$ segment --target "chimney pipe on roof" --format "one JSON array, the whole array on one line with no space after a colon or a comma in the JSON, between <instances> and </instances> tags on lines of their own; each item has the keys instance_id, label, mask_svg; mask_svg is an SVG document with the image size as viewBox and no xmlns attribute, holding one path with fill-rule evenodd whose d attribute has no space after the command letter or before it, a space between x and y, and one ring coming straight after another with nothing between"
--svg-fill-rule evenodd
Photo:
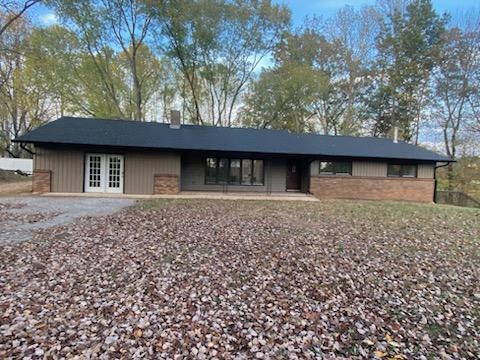
<instances>
[{"instance_id":1,"label":"chimney pipe on roof","mask_svg":"<svg viewBox=\"0 0 480 360\"><path fill-rule=\"evenodd\" d=\"M398 128L396 125L394 128L394 136L393 141L394 143L398 143Z\"/></svg>"},{"instance_id":2,"label":"chimney pipe on roof","mask_svg":"<svg viewBox=\"0 0 480 360\"><path fill-rule=\"evenodd\" d=\"M181 116L180 111L176 110L171 110L170 115L170 128L173 129L180 129L181 125Z\"/></svg>"}]
</instances>

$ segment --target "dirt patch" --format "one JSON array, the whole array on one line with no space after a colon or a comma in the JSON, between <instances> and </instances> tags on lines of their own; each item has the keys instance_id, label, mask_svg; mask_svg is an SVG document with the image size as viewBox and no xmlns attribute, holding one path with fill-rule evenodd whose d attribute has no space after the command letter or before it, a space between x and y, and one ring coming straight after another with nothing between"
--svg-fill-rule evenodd
<instances>
[{"instance_id":1,"label":"dirt patch","mask_svg":"<svg viewBox=\"0 0 480 360\"><path fill-rule=\"evenodd\" d=\"M0 183L0 196L6 196L27 194L31 193L32 189L32 184L31 180L24 180L26 181L16 182Z\"/></svg>"},{"instance_id":2,"label":"dirt patch","mask_svg":"<svg viewBox=\"0 0 480 360\"><path fill-rule=\"evenodd\" d=\"M14 171L0 169L0 184L5 183L19 182L26 181L31 181L31 176L27 176L21 175L17 173Z\"/></svg>"}]
</instances>

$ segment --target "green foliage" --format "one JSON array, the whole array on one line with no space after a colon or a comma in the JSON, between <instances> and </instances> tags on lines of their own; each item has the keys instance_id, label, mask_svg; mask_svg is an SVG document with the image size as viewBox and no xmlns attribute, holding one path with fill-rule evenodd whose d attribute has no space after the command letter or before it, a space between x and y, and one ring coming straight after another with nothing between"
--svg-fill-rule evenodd
<instances>
[{"instance_id":1,"label":"green foliage","mask_svg":"<svg viewBox=\"0 0 480 360\"><path fill-rule=\"evenodd\" d=\"M275 69L262 73L259 80L254 84L251 92L247 95L245 107L242 112L242 120L245 125L260 128L270 127L268 128L286 129L297 132L314 131L314 125L311 119L314 111L309 110L313 101L328 91L328 76L323 72L316 70L309 66L292 63L287 63Z\"/></svg>"},{"instance_id":2,"label":"green foliage","mask_svg":"<svg viewBox=\"0 0 480 360\"><path fill-rule=\"evenodd\" d=\"M282 128L297 132L308 132L321 131L326 134L352 134L358 130L357 124L352 119L358 88L350 86L353 74L342 55L349 52L339 39L327 40L316 26L309 26L302 31L295 33L289 32L285 34L275 50L275 67L264 71L247 96L243 111L244 121L247 125L253 125L260 127Z\"/></svg>"},{"instance_id":3,"label":"green foliage","mask_svg":"<svg viewBox=\"0 0 480 360\"><path fill-rule=\"evenodd\" d=\"M203 0L199 1L187 0L173 0L160 3L153 1L146 1L148 12L156 19L156 24L166 39L167 54L171 56L183 76L186 86L183 93L184 99L184 109L193 123L208 123L216 125L231 125L235 110L243 90L258 64L271 50L276 40L289 21L289 11L283 6L274 5L271 1L252 0L239 2L235 1Z\"/></svg>"},{"instance_id":4,"label":"green foliage","mask_svg":"<svg viewBox=\"0 0 480 360\"><path fill-rule=\"evenodd\" d=\"M439 17L433 9L430 0L413 0L407 6L404 14L399 7L395 7L393 12L385 18L377 44L378 60L372 75L375 79L371 92L367 99L366 117L373 121L373 135L387 135L394 126L399 126L405 140L411 140L413 135L413 124L420 116L429 78L434 67L439 61L443 43L443 34L445 30L446 16Z\"/></svg>"},{"instance_id":5,"label":"green foliage","mask_svg":"<svg viewBox=\"0 0 480 360\"><path fill-rule=\"evenodd\" d=\"M453 164L452 169L452 174L449 174L447 166L437 169L438 188L441 190L449 190L449 189L463 192L470 195L480 201L480 157L470 156L472 157L463 157ZM451 182L449 182L449 176L451 176Z\"/></svg>"}]
</instances>

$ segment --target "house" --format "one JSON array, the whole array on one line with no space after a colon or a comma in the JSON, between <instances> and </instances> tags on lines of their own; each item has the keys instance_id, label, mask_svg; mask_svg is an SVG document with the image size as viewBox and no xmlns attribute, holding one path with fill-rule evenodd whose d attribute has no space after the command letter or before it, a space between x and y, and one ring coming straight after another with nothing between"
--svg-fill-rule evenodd
<instances>
[{"instance_id":1,"label":"house","mask_svg":"<svg viewBox=\"0 0 480 360\"><path fill-rule=\"evenodd\" d=\"M267 193L296 192L311 193L319 198L341 198L433 202L436 165L452 161L444 156L410 144L385 138L316 135L291 133L284 130L229 128L180 124L180 113L172 112L172 124L85 118L63 117L17 138L16 142L34 144L33 192L42 193L49 192L72 193L90 192L136 194L174 194L184 191L248 192Z\"/></svg>"}]
</instances>

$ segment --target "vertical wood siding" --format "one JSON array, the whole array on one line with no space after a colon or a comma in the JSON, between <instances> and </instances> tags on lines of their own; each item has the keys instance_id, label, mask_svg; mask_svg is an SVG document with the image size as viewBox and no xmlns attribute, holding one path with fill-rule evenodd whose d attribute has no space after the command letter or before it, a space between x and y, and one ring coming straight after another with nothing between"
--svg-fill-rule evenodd
<instances>
[{"instance_id":1,"label":"vertical wood siding","mask_svg":"<svg viewBox=\"0 0 480 360\"><path fill-rule=\"evenodd\" d=\"M39 147L35 147L34 166L33 164L35 170L51 170L51 192L70 192L75 193L83 191L84 165L84 154L82 151L74 150L57 150Z\"/></svg>"},{"instance_id":2,"label":"vertical wood siding","mask_svg":"<svg viewBox=\"0 0 480 360\"><path fill-rule=\"evenodd\" d=\"M420 178L424 178L433 179L434 177L434 165L432 164L419 164L417 170L417 177Z\"/></svg>"},{"instance_id":3,"label":"vertical wood siding","mask_svg":"<svg viewBox=\"0 0 480 360\"><path fill-rule=\"evenodd\" d=\"M383 177L387 177L387 163L381 162L354 161L352 164L352 176L366 176Z\"/></svg>"},{"instance_id":4,"label":"vertical wood siding","mask_svg":"<svg viewBox=\"0 0 480 360\"><path fill-rule=\"evenodd\" d=\"M180 175L180 155L172 153L152 152L154 151L142 152L129 152L125 153L125 163L124 188L126 194L153 194L154 182L154 175Z\"/></svg>"}]
</instances>

